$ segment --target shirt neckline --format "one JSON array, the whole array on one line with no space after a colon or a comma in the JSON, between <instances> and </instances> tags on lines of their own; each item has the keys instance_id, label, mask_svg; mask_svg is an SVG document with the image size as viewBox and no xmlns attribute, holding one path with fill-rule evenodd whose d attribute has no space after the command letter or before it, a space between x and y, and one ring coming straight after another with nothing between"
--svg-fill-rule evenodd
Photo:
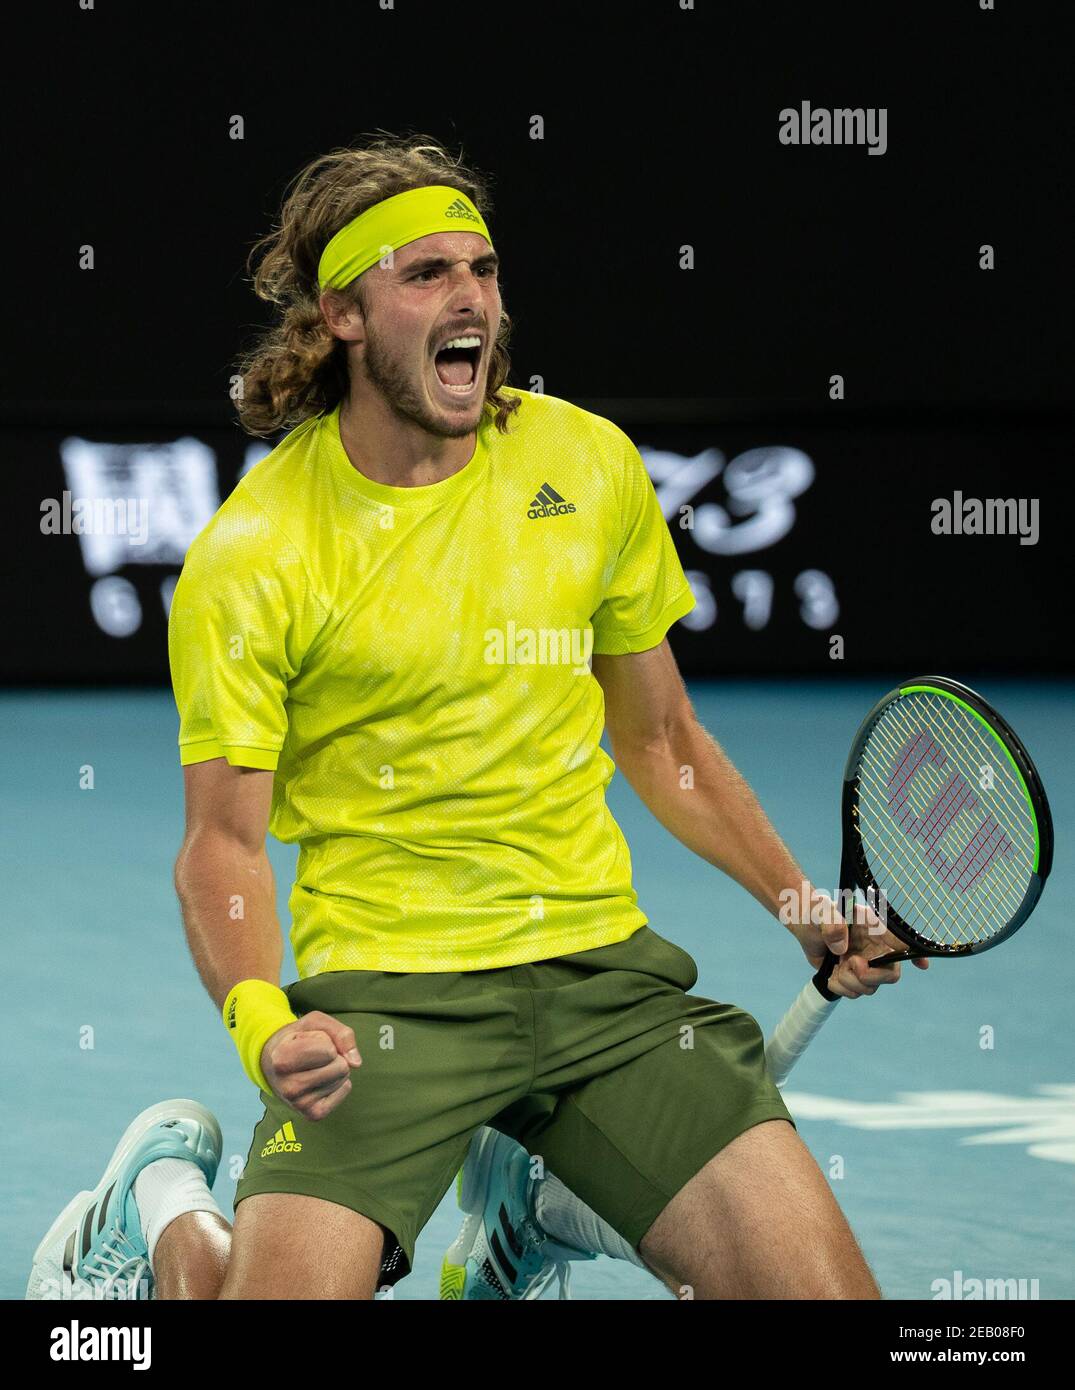
<instances>
[{"instance_id":1,"label":"shirt neckline","mask_svg":"<svg viewBox=\"0 0 1075 1390\"><path fill-rule=\"evenodd\" d=\"M436 483L407 487L385 484L369 478L353 465L342 443L339 426L340 401L324 419L323 435L336 468L344 473L355 490L377 504L394 508L430 509L458 496L472 486L485 470L488 460L488 431L494 424L489 409L485 405L476 432L475 448L468 462L457 472Z\"/></svg>"}]
</instances>

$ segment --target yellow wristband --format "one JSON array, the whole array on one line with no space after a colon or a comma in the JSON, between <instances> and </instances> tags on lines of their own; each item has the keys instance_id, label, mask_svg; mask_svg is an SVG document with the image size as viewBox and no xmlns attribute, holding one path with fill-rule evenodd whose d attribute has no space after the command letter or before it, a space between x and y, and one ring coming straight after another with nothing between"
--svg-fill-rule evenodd
<instances>
[{"instance_id":1,"label":"yellow wristband","mask_svg":"<svg viewBox=\"0 0 1075 1390\"><path fill-rule=\"evenodd\" d=\"M270 1037L281 1028L297 1020L282 989L262 979L251 978L237 983L228 994L223 1007L223 1020L237 1048L246 1074L261 1090L272 1093L262 1069L260 1059L263 1047Z\"/></svg>"}]
</instances>

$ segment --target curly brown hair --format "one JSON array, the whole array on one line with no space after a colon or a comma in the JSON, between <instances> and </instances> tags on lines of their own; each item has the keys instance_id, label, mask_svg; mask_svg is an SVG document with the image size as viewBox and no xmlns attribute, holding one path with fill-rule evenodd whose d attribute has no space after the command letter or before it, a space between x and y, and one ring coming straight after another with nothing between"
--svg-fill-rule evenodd
<instances>
[{"instance_id":1,"label":"curly brown hair","mask_svg":"<svg viewBox=\"0 0 1075 1390\"><path fill-rule=\"evenodd\" d=\"M235 400L241 426L249 434L264 437L295 427L307 418L332 409L348 392L346 345L332 334L319 307L318 263L325 245L342 227L381 200L415 188L444 183L465 193L488 220L491 202L486 178L450 155L434 138L423 135L398 136L380 132L355 146L337 148L307 164L287 186L277 226L252 247L246 263L257 296L281 309L279 321L262 332L235 365L240 381ZM507 346L512 323L504 311L491 357L484 403L495 410L495 427L505 433L510 415L520 406L519 398L501 393L511 367ZM338 292L363 308L361 277Z\"/></svg>"}]
</instances>

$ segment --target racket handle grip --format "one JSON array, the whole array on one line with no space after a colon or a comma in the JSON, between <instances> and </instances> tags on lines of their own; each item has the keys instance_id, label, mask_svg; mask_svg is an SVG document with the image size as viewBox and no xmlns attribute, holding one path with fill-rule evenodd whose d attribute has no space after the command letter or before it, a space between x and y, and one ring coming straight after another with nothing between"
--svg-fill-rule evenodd
<instances>
[{"instance_id":1,"label":"racket handle grip","mask_svg":"<svg viewBox=\"0 0 1075 1390\"><path fill-rule=\"evenodd\" d=\"M838 958L830 951L826 950L825 959L813 978L813 984L823 999L827 1001L834 1001L841 997L829 991L828 982L837 963Z\"/></svg>"},{"instance_id":2,"label":"racket handle grip","mask_svg":"<svg viewBox=\"0 0 1075 1390\"><path fill-rule=\"evenodd\" d=\"M766 1062L776 1086L783 1086L791 1070L835 1007L835 1002L822 999L811 978L804 986L776 1028L766 1047Z\"/></svg>"},{"instance_id":3,"label":"racket handle grip","mask_svg":"<svg viewBox=\"0 0 1075 1390\"><path fill-rule=\"evenodd\" d=\"M828 987L828 982L839 958L826 949L825 959L813 978L813 983L823 999L833 1001L841 997L831 992ZM900 961L922 958L927 958L927 952L908 949L899 951L894 951L868 961L871 967L877 967Z\"/></svg>"}]
</instances>

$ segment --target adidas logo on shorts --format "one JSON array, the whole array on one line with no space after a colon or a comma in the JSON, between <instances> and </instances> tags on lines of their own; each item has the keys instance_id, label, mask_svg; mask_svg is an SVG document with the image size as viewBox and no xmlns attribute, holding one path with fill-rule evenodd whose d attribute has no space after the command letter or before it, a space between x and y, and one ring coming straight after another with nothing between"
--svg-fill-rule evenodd
<instances>
[{"instance_id":1,"label":"adidas logo on shorts","mask_svg":"<svg viewBox=\"0 0 1075 1390\"><path fill-rule=\"evenodd\" d=\"M547 483L543 483L527 512L527 516L532 519L556 516L576 512L575 504L568 503Z\"/></svg>"},{"instance_id":2,"label":"adidas logo on shorts","mask_svg":"<svg viewBox=\"0 0 1075 1390\"><path fill-rule=\"evenodd\" d=\"M261 1157L267 1157L277 1153L290 1152L299 1152L302 1148L301 1142L297 1141L292 1122L286 1122L261 1150Z\"/></svg>"}]
</instances>

